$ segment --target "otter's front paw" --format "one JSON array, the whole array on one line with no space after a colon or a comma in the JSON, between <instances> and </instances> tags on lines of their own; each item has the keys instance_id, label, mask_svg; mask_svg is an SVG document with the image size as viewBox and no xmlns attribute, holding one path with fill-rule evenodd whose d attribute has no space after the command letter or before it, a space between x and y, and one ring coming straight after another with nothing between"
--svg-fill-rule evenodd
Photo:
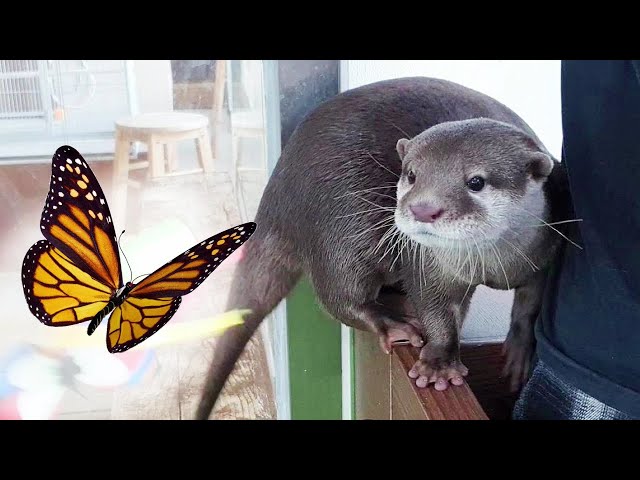
<instances>
[{"instance_id":1,"label":"otter's front paw","mask_svg":"<svg viewBox=\"0 0 640 480\"><path fill-rule=\"evenodd\" d=\"M420 358L413 366L408 374L411 378L416 379L416 387L423 388L433 383L436 390L442 391L448 388L450 381L452 385L460 386L464 383L463 377L468 374L468 370L462 363L457 356L447 353L448 349L438 347L431 344L427 344L421 349Z\"/></svg>"},{"instance_id":2,"label":"otter's front paw","mask_svg":"<svg viewBox=\"0 0 640 480\"><path fill-rule=\"evenodd\" d=\"M513 335L511 331L504 342L503 355L506 355L506 360L503 371L503 375L510 379L510 387L512 392L518 391L527 381L533 356L535 344L533 338L525 338L529 336L521 336Z\"/></svg>"},{"instance_id":3,"label":"otter's front paw","mask_svg":"<svg viewBox=\"0 0 640 480\"><path fill-rule=\"evenodd\" d=\"M383 351L388 355L392 350L394 345L409 344L415 347L422 347L424 343L419 330L412 322L405 322L386 319L379 330L379 339L380 345Z\"/></svg>"}]
</instances>

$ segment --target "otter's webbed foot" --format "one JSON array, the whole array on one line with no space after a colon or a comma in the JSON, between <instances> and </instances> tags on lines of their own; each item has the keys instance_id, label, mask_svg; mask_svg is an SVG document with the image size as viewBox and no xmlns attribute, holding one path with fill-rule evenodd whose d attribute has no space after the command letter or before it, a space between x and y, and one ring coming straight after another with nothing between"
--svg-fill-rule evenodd
<instances>
[{"instance_id":1,"label":"otter's webbed foot","mask_svg":"<svg viewBox=\"0 0 640 480\"><path fill-rule=\"evenodd\" d=\"M386 317L379 328L379 340L382 350L387 354L391 353L393 346L396 345L409 344L415 347L419 348L424 345L424 341L421 335L418 327L409 322L405 322L393 320Z\"/></svg>"},{"instance_id":2,"label":"otter's webbed foot","mask_svg":"<svg viewBox=\"0 0 640 480\"><path fill-rule=\"evenodd\" d=\"M421 350L419 360L416 362L408 373L409 377L415 379L417 387L424 388L433 383L436 390L441 391L446 390L450 383L458 387L464 383L464 377L468 374L468 370L462 363L457 355L451 353L451 349L427 343Z\"/></svg>"}]
</instances>

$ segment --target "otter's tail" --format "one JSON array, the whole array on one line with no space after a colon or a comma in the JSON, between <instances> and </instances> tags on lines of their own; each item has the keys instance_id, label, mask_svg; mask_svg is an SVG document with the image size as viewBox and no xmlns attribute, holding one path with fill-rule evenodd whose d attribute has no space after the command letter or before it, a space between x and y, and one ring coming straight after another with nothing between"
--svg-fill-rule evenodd
<instances>
[{"instance_id":1,"label":"otter's tail","mask_svg":"<svg viewBox=\"0 0 640 480\"><path fill-rule=\"evenodd\" d=\"M206 420L213 409L220 393L246 345L262 321L279 303L286 296L296 283L300 275L299 267L288 254L284 253L284 244L270 234L262 235L259 224L256 233L243 245L244 255L238 263L232 283L227 310L250 310L251 312L244 316L244 323L227 330L218 340L215 346L213 361L208 373L196 415L197 420Z\"/></svg>"}]
</instances>

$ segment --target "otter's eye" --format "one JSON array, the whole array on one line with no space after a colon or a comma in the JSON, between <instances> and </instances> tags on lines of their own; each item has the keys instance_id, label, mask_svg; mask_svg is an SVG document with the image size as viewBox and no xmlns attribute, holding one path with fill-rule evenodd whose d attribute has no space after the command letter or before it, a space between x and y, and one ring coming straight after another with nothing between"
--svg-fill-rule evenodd
<instances>
[{"instance_id":1,"label":"otter's eye","mask_svg":"<svg viewBox=\"0 0 640 480\"><path fill-rule=\"evenodd\" d=\"M409 184L414 184L416 179L415 173L411 170L410 169L407 173L407 180Z\"/></svg>"},{"instance_id":2,"label":"otter's eye","mask_svg":"<svg viewBox=\"0 0 640 480\"><path fill-rule=\"evenodd\" d=\"M471 179L467 181L467 187L471 190L477 192L483 189L485 185L485 182L483 178L478 176L476 176L471 178Z\"/></svg>"}]
</instances>

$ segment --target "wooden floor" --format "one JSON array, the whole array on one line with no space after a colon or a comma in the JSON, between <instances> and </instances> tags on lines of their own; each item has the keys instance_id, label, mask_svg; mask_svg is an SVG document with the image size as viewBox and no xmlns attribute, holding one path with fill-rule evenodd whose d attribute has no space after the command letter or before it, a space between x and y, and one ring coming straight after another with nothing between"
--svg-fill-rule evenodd
<instances>
[{"instance_id":1,"label":"wooden floor","mask_svg":"<svg viewBox=\"0 0 640 480\"><path fill-rule=\"evenodd\" d=\"M127 187L125 218L113 218L117 232L126 229L122 244L135 276L148 273L202 239L241 222L236 199L227 172L169 177L155 181L146 180L145 171L131 172L132 177L141 182L141 188ZM56 409L56 418L139 419L186 419L193 418L203 379L215 346L215 339L204 338L191 342L154 348L151 365L137 384L102 389L80 385L76 390L68 389ZM55 329L42 325L29 313L21 290L20 271L23 257L28 248L41 237L39 226L40 215L49 186L50 163L17 166L0 166L0 268L0 283L6 318L0 325L0 357L20 345L37 344L46 345L54 338L61 338L63 330L85 326ZM265 351L261 335L256 335L246 350L226 388L211 418L232 419L275 418L275 405ZM233 255L219 267L196 291L184 297L182 306L170 323L210 319L223 312L234 267ZM87 157L105 192L112 210L120 199L113 197L111 159L100 160ZM243 190L250 215L254 213L264 185L264 180L247 178ZM123 261L123 278L129 279L129 271ZM110 356L103 347L95 356Z\"/></svg>"}]
</instances>

